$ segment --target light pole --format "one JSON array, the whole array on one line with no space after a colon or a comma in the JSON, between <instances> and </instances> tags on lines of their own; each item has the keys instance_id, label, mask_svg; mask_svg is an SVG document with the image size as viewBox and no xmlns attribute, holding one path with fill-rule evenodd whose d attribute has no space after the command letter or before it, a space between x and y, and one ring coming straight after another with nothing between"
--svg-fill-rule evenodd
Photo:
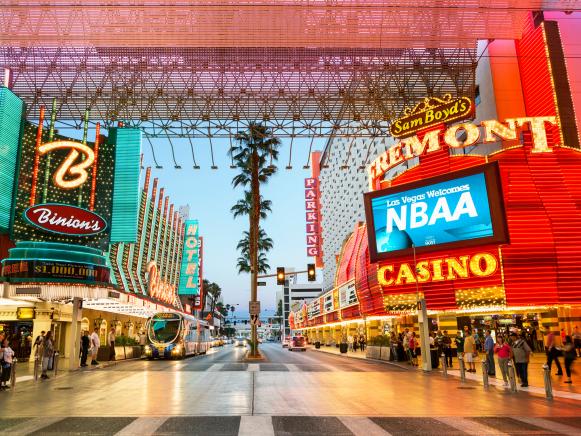
<instances>
[{"instance_id":1,"label":"light pole","mask_svg":"<svg viewBox=\"0 0 581 436\"><path fill-rule=\"evenodd\" d=\"M432 367L430 350L429 331L429 323L425 299L420 296L419 287L417 276L418 270L417 265L415 244L412 244L414 263L414 269L416 276L415 280L416 286L417 307L420 332L422 367L423 371L431 371Z\"/></svg>"}]
</instances>

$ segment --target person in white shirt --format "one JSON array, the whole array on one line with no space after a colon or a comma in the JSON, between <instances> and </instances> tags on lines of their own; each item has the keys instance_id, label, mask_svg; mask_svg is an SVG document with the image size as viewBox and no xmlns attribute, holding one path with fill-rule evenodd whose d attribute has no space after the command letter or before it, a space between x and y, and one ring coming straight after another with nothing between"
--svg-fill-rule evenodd
<instances>
[{"instance_id":1,"label":"person in white shirt","mask_svg":"<svg viewBox=\"0 0 581 436\"><path fill-rule=\"evenodd\" d=\"M91 335L90 339L91 355L91 365L98 365L97 356L100 345L100 340L98 332L100 328L96 327Z\"/></svg>"},{"instance_id":2,"label":"person in white shirt","mask_svg":"<svg viewBox=\"0 0 581 436\"><path fill-rule=\"evenodd\" d=\"M2 356L2 375L0 385L0 389L7 389L7 382L10 380L12 364L13 363L14 351L10 348L8 339L4 339L1 350Z\"/></svg>"}]
</instances>

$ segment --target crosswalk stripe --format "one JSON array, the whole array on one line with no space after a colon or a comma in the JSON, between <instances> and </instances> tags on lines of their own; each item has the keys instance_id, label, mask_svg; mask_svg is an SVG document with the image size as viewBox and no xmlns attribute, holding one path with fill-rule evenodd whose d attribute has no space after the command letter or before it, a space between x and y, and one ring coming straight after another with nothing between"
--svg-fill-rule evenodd
<instances>
[{"instance_id":1,"label":"crosswalk stripe","mask_svg":"<svg viewBox=\"0 0 581 436\"><path fill-rule=\"evenodd\" d=\"M156 431L167 419L166 417L142 417L136 419L130 424L125 427L120 431L116 433L116 436L132 436L136 435L145 436L153 435Z\"/></svg>"},{"instance_id":2,"label":"crosswalk stripe","mask_svg":"<svg viewBox=\"0 0 581 436\"><path fill-rule=\"evenodd\" d=\"M225 364L223 363L218 363L214 364L207 369L207 371L219 371L223 368Z\"/></svg>"},{"instance_id":3,"label":"crosswalk stripe","mask_svg":"<svg viewBox=\"0 0 581 436\"><path fill-rule=\"evenodd\" d=\"M260 370L259 364L253 363L249 363L247 367L247 371L255 372Z\"/></svg>"},{"instance_id":4,"label":"crosswalk stripe","mask_svg":"<svg viewBox=\"0 0 581 436\"><path fill-rule=\"evenodd\" d=\"M263 436L274 436L274 430L272 422L272 418L269 416L242 416L241 419L238 434L240 436L254 436L258 435Z\"/></svg>"},{"instance_id":5,"label":"crosswalk stripe","mask_svg":"<svg viewBox=\"0 0 581 436\"><path fill-rule=\"evenodd\" d=\"M9 433L16 435L26 435L35 432L44 428L60 421L64 419L63 417L55 417L51 418L35 418L16 425L9 428Z\"/></svg>"},{"instance_id":6,"label":"crosswalk stripe","mask_svg":"<svg viewBox=\"0 0 581 436\"><path fill-rule=\"evenodd\" d=\"M390 436L391 434L369 419L365 417L352 417L339 417L338 419L356 436Z\"/></svg>"},{"instance_id":7,"label":"crosswalk stripe","mask_svg":"<svg viewBox=\"0 0 581 436\"><path fill-rule=\"evenodd\" d=\"M301 372L301 369L295 364L284 364L288 369L291 372Z\"/></svg>"},{"instance_id":8,"label":"crosswalk stripe","mask_svg":"<svg viewBox=\"0 0 581 436\"><path fill-rule=\"evenodd\" d=\"M497 429L472 420L460 417L438 417L437 420L449 426L461 431L471 434L483 435L508 436L509 434L501 431Z\"/></svg>"},{"instance_id":9,"label":"crosswalk stripe","mask_svg":"<svg viewBox=\"0 0 581 436\"><path fill-rule=\"evenodd\" d=\"M547 430L560 433L565 435L576 436L580 435L580 431L578 428L561 423L541 418L529 417L515 417L513 418L522 422L530 424L541 428Z\"/></svg>"}]
</instances>

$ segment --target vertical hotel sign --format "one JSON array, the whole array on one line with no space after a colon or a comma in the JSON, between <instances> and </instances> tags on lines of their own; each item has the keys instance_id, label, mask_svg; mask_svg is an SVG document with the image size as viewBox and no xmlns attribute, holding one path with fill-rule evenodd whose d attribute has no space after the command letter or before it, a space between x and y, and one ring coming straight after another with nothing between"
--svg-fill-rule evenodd
<instances>
[{"instance_id":1,"label":"vertical hotel sign","mask_svg":"<svg viewBox=\"0 0 581 436\"><path fill-rule=\"evenodd\" d=\"M199 267L200 245L199 229L198 220L186 220L185 227L183 250L180 279L178 291L178 295L199 295Z\"/></svg>"}]
</instances>

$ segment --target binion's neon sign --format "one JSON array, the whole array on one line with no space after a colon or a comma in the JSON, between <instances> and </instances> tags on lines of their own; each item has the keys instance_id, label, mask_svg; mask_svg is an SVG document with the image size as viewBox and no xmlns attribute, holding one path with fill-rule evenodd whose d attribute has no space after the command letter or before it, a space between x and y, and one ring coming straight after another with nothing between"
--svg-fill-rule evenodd
<instances>
[{"instance_id":1,"label":"binion's neon sign","mask_svg":"<svg viewBox=\"0 0 581 436\"><path fill-rule=\"evenodd\" d=\"M87 169L93 165L95 158L95 153L91 148L84 144L76 142L63 140L43 144L38 147L38 152L41 156L56 150L70 149L70 152L61 164L56 170L53 176L53 183L58 187L62 189L74 189L83 185L87 180L89 175ZM85 158L77 163L75 163L82 154Z\"/></svg>"}]
</instances>

